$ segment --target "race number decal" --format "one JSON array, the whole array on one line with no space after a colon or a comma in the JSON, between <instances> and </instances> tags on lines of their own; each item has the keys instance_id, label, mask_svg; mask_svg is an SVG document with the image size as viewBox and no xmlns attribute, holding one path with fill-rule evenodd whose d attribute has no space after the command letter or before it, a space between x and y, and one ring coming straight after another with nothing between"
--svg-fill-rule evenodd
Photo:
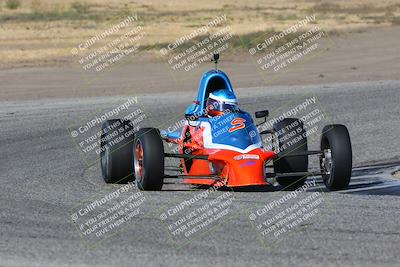
<instances>
[{"instance_id":1,"label":"race number decal","mask_svg":"<svg viewBox=\"0 0 400 267\"><path fill-rule=\"evenodd\" d=\"M245 124L244 123L246 120L242 118L236 118L234 119L233 119L231 123L232 127L229 130L230 134L231 133L238 130L245 128Z\"/></svg>"}]
</instances>

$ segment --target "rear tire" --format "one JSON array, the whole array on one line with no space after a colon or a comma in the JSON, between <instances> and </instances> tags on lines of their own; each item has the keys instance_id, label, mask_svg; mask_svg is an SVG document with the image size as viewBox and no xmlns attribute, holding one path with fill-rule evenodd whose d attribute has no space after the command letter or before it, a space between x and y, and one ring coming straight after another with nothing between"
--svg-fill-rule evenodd
<instances>
[{"instance_id":1,"label":"rear tire","mask_svg":"<svg viewBox=\"0 0 400 267\"><path fill-rule=\"evenodd\" d=\"M130 121L118 119L106 120L102 125L101 146L101 167L103 179L107 183L125 183L134 181L133 146L134 138L134 129L132 126Z\"/></svg>"},{"instance_id":2,"label":"rear tire","mask_svg":"<svg viewBox=\"0 0 400 267\"><path fill-rule=\"evenodd\" d=\"M287 157L292 154L300 152L307 151L307 142L306 131L301 120L293 118L286 118L281 121L274 124L272 129L276 132L279 143L279 149L283 156L274 160L274 169L275 173L281 173L304 172L308 171L308 156L299 156ZM307 177L301 176L290 176L288 177L277 177L276 179L279 184L283 186L289 186L293 188L297 188L305 183Z\"/></svg>"},{"instance_id":3,"label":"rear tire","mask_svg":"<svg viewBox=\"0 0 400 267\"><path fill-rule=\"evenodd\" d=\"M328 125L323 128L323 133L321 139L321 149L326 152L320 157L321 171L329 171L329 174L321 175L327 188L331 190L337 190L346 188L350 183L352 168L352 151L350 137L347 129L344 125L336 124Z\"/></svg>"},{"instance_id":4,"label":"rear tire","mask_svg":"<svg viewBox=\"0 0 400 267\"><path fill-rule=\"evenodd\" d=\"M163 142L160 137L159 131L154 128L142 128L137 132L134 145L134 160L136 181L137 187L141 190L158 191L162 189L164 177L164 151Z\"/></svg>"}]
</instances>

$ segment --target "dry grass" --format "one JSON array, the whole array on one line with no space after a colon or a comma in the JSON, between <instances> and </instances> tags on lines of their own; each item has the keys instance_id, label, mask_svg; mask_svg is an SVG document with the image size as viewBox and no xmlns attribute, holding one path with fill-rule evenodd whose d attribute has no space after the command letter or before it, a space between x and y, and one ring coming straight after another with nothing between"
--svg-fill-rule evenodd
<instances>
[{"instance_id":1,"label":"dry grass","mask_svg":"<svg viewBox=\"0 0 400 267\"><path fill-rule=\"evenodd\" d=\"M326 31L347 31L379 26L387 26L399 24L400 4L397 0L376 1L368 0L331 1L289 0L280 1L268 0L224 0L216 1L208 0L198 1L189 4L189 1L139 0L132 1L112 0L108 1L90 0L85 1L69 0L26 0L20 2L20 6L14 9L7 8L6 1L0 1L0 65L5 66L19 65L25 63L53 62L59 60L69 60L71 48L83 41L97 34L131 14L138 14L140 22L147 34L144 43L144 47L151 52L161 45L170 42L204 24L219 14L228 14L229 24L237 35L241 36L243 42L234 42L239 50L242 46L251 45L255 37L262 36L266 33L283 30L294 22L312 13L316 13L318 24ZM111 40L104 40L105 43Z\"/></svg>"}]
</instances>

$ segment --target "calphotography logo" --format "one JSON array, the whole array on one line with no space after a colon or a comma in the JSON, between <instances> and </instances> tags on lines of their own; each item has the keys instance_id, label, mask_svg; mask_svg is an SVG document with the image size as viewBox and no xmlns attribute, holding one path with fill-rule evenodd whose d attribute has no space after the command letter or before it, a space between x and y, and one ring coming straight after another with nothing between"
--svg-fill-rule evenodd
<instances>
[{"instance_id":1,"label":"calphotography logo","mask_svg":"<svg viewBox=\"0 0 400 267\"><path fill-rule=\"evenodd\" d=\"M211 231L212 231L222 223L227 222L231 217L237 213L234 203L234 194L230 190L226 191L217 191L226 185L222 182L218 182L205 191L196 192L194 196L184 200L172 206L162 210L159 217L163 224L172 242L177 248L181 248L196 238L199 238Z\"/></svg>"},{"instance_id":2,"label":"calphotography logo","mask_svg":"<svg viewBox=\"0 0 400 267\"><path fill-rule=\"evenodd\" d=\"M137 13L132 13L117 22L107 25L100 31L96 31L96 33L89 38L75 45L71 50L71 54L74 59L75 64L81 72L87 84L96 83L100 78L104 79L106 74L111 73L118 65L120 67L128 61L136 58L140 51L143 50L144 44L146 43L147 33L143 22Z\"/></svg>"},{"instance_id":3,"label":"calphotography logo","mask_svg":"<svg viewBox=\"0 0 400 267\"><path fill-rule=\"evenodd\" d=\"M134 191L135 185L132 183L127 183L125 186L111 190L106 190L96 195L73 208L71 212L71 219L80 235L85 246L89 248L93 248L106 239L124 230L125 228L133 223L137 217L142 216L146 211L145 205L146 199L145 195L139 191Z\"/></svg>"},{"instance_id":4,"label":"calphotography logo","mask_svg":"<svg viewBox=\"0 0 400 267\"><path fill-rule=\"evenodd\" d=\"M248 49L248 52L254 59L259 68L264 72L268 73L267 77L277 78L277 75L284 72L296 63L304 61L322 53L328 49L333 45L329 38L327 41L323 39L328 37L318 24L317 23L317 15L315 14L305 16L305 18L297 21L295 23L281 31L265 36L261 36L254 40L255 46ZM257 40L262 39L262 41Z\"/></svg>"},{"instance_id":5,"label":"calphotography logo","mask_svg":"<svg viewBox=\"0 0 400 267\"><path fill-rule=\"evenodd\" d=\"M135 134L146 120L147 116L137 97L130 97L123 101L119 101L115 106L105 110L89 117L80 124L70 126L68 129L73 142L75 143L78 150L87 164L90 165L99 159L102 154L109 150L113 151L125 146L131 142ZM118 117L122 119L114 119Z\"/></svg>"},{"instance_id":6,"label":"calphotography logo","mask_svg":"<svg viewBox=\"0 0 400 267\"><path fill-rule=\"evenodd\" d=\"M322 210L329 207L324 198L324 193L321 191L316 191L312 189L317 187L316 180L305 181L305 184L292 192L284 193L283 196L278 197L274 197L268 201L268 203L261 207L250 211L248 217L255 230L259 235L262 243L266 249L272 249L277 246L292 234L295 234L296 231L304 231L304 227L308 226L317 220Z\"/></svg>"},{"instance_id":7,"label":"calphotography logo","mask_svg":"<svg viewBox=\"0 0 400 267\"><path fill-rule=\"evenodd\" d=\"M265 121L265 122L258 125L258 129L260 132L271 129L275 129L274 134L266 135L263 138L264 149L273 150L284 155L292 151L306 148L305 143L309 140L317 139L317 134L323 131L325 126L331 123L330 118L316 96L311 96L305 95L292 103L289 103L286 107L282 108L276 113Z\"/></svg>"},{"instance_id":8,"label":"calphotography logo","mask_svg":"<svg viewBox=\"0 0 400 267\"><path fill-rule=\"evenodd\" d=\"M212 55L222 53L230 48L230 43L233 40L234 32L231 26L227 25L228 19L227 14L223 14L217 16L202 26L185 35L178 38L175 41L160 49L161 56L167 58L167 63L173 71L182 71L189 72L199 67L202 63L209 62Z\"/></svg>"}]
</instances>

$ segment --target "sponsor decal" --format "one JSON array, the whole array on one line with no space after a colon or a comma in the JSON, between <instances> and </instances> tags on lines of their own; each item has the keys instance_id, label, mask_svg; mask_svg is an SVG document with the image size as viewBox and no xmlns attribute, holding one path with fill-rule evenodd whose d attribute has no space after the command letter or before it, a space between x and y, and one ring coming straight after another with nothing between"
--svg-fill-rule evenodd
<instances>
[{"instance_id":1,"label":"sponsor decal","mask_svg":"<svg viewBox=\"0 0 400 267\"><path fill-rule=\"evenodd\" d=\"M249 154L243 154L235 156L232 158L235 160L242 160L253 159L258 160L260 158L259 155Z\"/></svg>"},{"instance_id":2,"label":"sponsor decal","mask_svg":"<svg viewBox=\"0 0 400 267\"><path fill-rule=\"evenodd\" d=\"M233 119L231 123L232 127L229 129L229 133L231 133L238 130L245 128L245 124L244 123L246 120L242 118L236 118L234 119Z\"/></svg>"},{"instance_id":3,"label":"sponsor decal","mask_svg":"<svg viewBox=\"0 0 400 267\"><path fill-rule=\"evenodd\" d=\"M256 164L256 162L254 161L248 161L240 165L241 168L249 166L252 166Z\"/></svg>"}]
</instances>

